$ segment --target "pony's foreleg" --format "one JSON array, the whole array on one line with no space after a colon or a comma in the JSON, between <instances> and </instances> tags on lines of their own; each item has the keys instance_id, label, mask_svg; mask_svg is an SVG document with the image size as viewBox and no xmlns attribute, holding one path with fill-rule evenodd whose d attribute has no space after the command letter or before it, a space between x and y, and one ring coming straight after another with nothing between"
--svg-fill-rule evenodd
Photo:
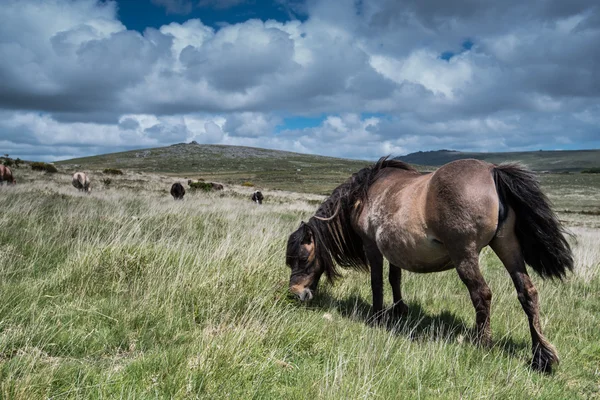
<instances>
[{"instance_id":1,"label":"pony's foreleg","mask_svg":"<svg viewBox=\"0 0 600 400\"><path fill-rule=\"evenodd\" d=\"M504 265L511 277L517 292L518 298L528 318L532 342L533 359L532 360L532 368L539 371L548 372L552 372L552 364L559 364L559 358L556 350L550 342L543 336L539 316L539 311L538 294L536 289L528 275L517 238L514 234L495 238L490 245Z\"/></svg>"},{"instance_id":2,"label":"pony's foreleg","mask_svg":"<svg viewBox=\"0 0 600 400\"><path fill-rule=\"evenodd\" d=\"M492 293L483 276L480 271L478 259L479 255L474 245L465 247L461 253L455 254L451 254L451 259L455 266L460 278L469 291L472 302L476 312L477 339L481 345L491 345L490 313Z\"/></svg>"},{"instance_id":3,"label":"pony's foreleg","mask_svg":"<svg viewBox=\"0 0 600 400\"><path fill-rule=\"evenodd\" d=\"M365 247L365 251L370 268L371 276L371 283L373 303L372 305L373 317L377 322L381 321L383 314L383 256L375 246Z\"/></svg>"},{"instance_id":4,"label":"pony's foreleg","mask_svg":"<svg viewBox=\"0 0 600 400\"><path fill-rule=\"evenodd\" d=\"M394 305L393 306L393 312L396 317L400 317L408 313L408 308L403 301L401 293L401 268L398 267L390 263L389 276L389 282L392 288Z\"/></svg>"}]
</instances>

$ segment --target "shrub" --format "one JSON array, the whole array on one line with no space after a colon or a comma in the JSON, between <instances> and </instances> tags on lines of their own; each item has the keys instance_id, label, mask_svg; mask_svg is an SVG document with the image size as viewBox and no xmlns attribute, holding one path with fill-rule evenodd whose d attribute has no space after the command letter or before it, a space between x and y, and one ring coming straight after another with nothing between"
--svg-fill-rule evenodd
<instances>
[{"instance_id":1,"label":"shrub","mask_svg":"<svg viewBox=\"0 0 600 400\"><path fill-rule=\"evenodd\" d=\"M8 159L4 159L3 164L8 167L9 167L13 166L14 162L11 158L6 158Z\"/></svg>"},{"instance_id":2,"label":"shrub","mask_svg":"<svg viewBox=\"0 0 600 400\"><path fill-rule=\"evenodd\" d=\"M31 168L32 170L41 171L45 171L45 163L41 162L35 162L31 163Z\"/></svg>"},{"instance_id":3,"label":"shrub","mask_svg":"<svg viewBox=\"0 0 600 400\"><path fill-rule=\"evenodd\" d=\"M103 170L104 175L105 174L118 175L123 175L123 173L121 170L114 168L107 168Z\"/></svg>"},{"instance_id":4,"label":"shrub","mask_svg":"<svg viewBox=\"0 0 600 400\"><path fill-rule=\"evenodd\" d=\"M244 183L243 181L242 186L248 187L252 187L256 186L251 182L247 181L245 182Z\"/></svg>"},{"instance_id":5,"label":"shrub","mask_svg":"<svg viewBox=\"0 0 600 400\"><path fill-rule=\"evenodd\" d=\"M48 173L54 173L58 172L57 168L52 164L43 162L32 162L31 165L32 170L40 171L44 171Z\"/></svg>"},{"instance_id":6,"label":"shrub","mask_svg":"<svg viewBox=\"0 0 600 400\"><path fill-rule=\"evenodd\" d=\"M191 179L186 178L184 179L188 179L187 181L189 186L190 185L191 187L192 182L195 182ZM201 178L198 178L197 181L200 182L204 182L205 180Z\"/></svg>"},{"instance_id":7,"label":"shrub","mask_svg":"<svg viewBox=\"0 0 600 400\"><path fill-rule=\"evenodd\" d=\"M108 187L112 182L112 179L110 178L105 178L100 181L104 184L104 186Z\"/></svg>"},{"instance_id":8,"label":"shrub","mask_svg":"<svg viewBox=\"0 0 600 400\"><path fill-rule=\"evenodd\" d=\"M212 190L212 185L211 183L201 182L188 182L189 185L192 190L200 190L207 191L207 192Z\"/></svg>"},{"instance_id":9,"label":"shrub","mask_svg":"<svg viewBox=\"0 0 600 400\"><path fill-rule=\"evenodd\" d=\"M600 173L600 168L592 168L588 169L581 171L583 173L591 174L595 174Z\"/></svg>"}]
</instances>

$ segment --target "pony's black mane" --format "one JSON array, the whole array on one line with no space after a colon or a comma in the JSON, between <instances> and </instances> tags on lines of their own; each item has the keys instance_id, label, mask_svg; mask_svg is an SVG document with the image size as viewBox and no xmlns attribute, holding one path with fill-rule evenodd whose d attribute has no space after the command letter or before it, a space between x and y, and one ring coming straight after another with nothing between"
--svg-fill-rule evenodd
<instances>
[{"instance_id":1,"label":"pony's black mane","mask_svg":"<svg viewBox=\"0 0 600 400\"><path fill-rule=\"evenodd\" d=\"M321 264L329 280L332 281L340 275L336 263L341 267L362 270L369 270L361 238L354 230L351 222L359 215L368 199L368 191L370 187L380 176L383 169L388 168L394 168L414 172L418 172L413 167L402 161L382 157L373 165L362 169L355 173L345 182L334 190L328 199L323 202L315 214L306 224L313 234L315 242L315 250L317 259Z\"/></svg>"}]
</instances>

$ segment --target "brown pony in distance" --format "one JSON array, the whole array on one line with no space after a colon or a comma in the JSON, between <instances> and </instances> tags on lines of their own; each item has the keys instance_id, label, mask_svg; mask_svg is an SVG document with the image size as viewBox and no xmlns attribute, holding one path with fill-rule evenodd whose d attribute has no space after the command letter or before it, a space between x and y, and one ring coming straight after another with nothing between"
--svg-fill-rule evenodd
<instances>
[{"instance_id":1,"label":"brown pony in distance","mask_svg":"<svg viewBox=\"0 0 600 400\"><path fill-rule=\"evenodd\" d=\"M539 318L538 295L524 264L530 265L542 278L563 278L573 267L573 257L563 229L552 210L533 173L516 164L494 165L477 160L458 160L445 165L432 174L422 175L406 163L382 158L375 165L360 170L341 185L322 203L315 215L289 236L285 262L291 269L290 290L303 301L311 299L323 272L331 282L339 276L339 267L370 271L374 317L380 319L383 311L383 256L390 262L389 279L392 288L395 314L403 315L408 310L402 299L400 286L402 269L418 273L437 272L454 268L467 288L476 312L477 339L484 344L491 344L490 311L492 293L480 271L478 262L480 250L489 245L502 261L513 281L520 303L528 318L533 347L532 368L548 372L559 359L556 351L543 335Z\"/></svg>"},{"instance_id":2,"label":"brown pony in distance","mask_svg":"<svg viewBox=\"0 0 600 400\"><path fill-rule=\"evenodd\" d=\"M85 191L83 192L90 193L91 191L91 185L89 177L84 173L82 172L76 172L72 177L72 185L80 191Z\"/></svg>"},{"instance_id":3,"label":"brown pony in distance","mask_svg":"<svg viewBox=\"0 0 600 400\"><path fill-rule=\"evenodd\" d=\"M10 168L4 165L0 164L0 187L5 181L7 184L16 184L16 182L13 176L12 172Z\"/></svg>"}]
</instances>

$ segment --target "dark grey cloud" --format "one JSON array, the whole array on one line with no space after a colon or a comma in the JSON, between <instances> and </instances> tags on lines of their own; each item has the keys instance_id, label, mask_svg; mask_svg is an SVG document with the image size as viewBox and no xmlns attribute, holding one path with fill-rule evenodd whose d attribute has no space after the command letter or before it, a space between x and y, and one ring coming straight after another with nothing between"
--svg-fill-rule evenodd
<instances>
[{"instance_id":1,"label":"dark grey cloud","mask_svg":"<svg viewBox=\"0 0 600 400\"><path fill-rule=\"evenodd\" d=\"M110 110L116 119L123 108L121 101L122 91L141 83L160 60L170 54L171 38L153 29L148 29L143 36L135 31L119 31L102 38L89 40L79 43L71 35L78 37L92 32L94 28L78 26L72 30L62 31L48 38L51 46L45 59L33 58L26 67L7 58L0 62L0 107L7 109L40 110L59 113L73 118L76 113L86 119ZM23 59L31 51L26 48L20 47Z\"/></svg>"},{"instance_id":2,"label":"dark grey cloud","mask_svg":"<svg viewBox=\"0 0 600 400\"><path fill-rule=\"evenodd\" d=\"M184 141L189 136L189 132L186 125L181 123L177 124L169 125L159 123L155 125L145 129L144 130L145 135L150 138L159 140L163 142L172 143L180 142Z\"/></svg>"},{"instance_id":3,"label":"dark grey cloud","mask_svg":"<svg viewBox=\"0 0 600 400\"><path fill-rule=\"evenodd\" d=\"M451 1L437 0L406 0L402 1L386 0L375 0L367 2L361 2L357 11L366 15L370 26L395 28L399 25L408 25L416 22L424 27L431 29L443 31L461 29L460 24L467 28L469 24L488 24L488 28L504 31L500 23L509 22L509 18L513 18L513 23L508 26L509 29L514 28L517 22L532 22L536 21L553 22L558 19L570 17L588 12L597 12L598 4L595 0L576 0L572 1L554 0L539 0L528 2L513 0L498 1L492 0L455 0Z\"/></svg>"},{"instance_id":4,"label":"dark grey cloud","mask_svg":"<svg viewBox=\"0 0 600 400\"><path fill-rule=\"evenodd\" d=\"M132 118L128 117L129 118L125 118L121 121L120 121L118 125L120 129L125 130L133 130L137 129L141 126L140 125L138 121Z\"/></svg>"}]
</instances>

